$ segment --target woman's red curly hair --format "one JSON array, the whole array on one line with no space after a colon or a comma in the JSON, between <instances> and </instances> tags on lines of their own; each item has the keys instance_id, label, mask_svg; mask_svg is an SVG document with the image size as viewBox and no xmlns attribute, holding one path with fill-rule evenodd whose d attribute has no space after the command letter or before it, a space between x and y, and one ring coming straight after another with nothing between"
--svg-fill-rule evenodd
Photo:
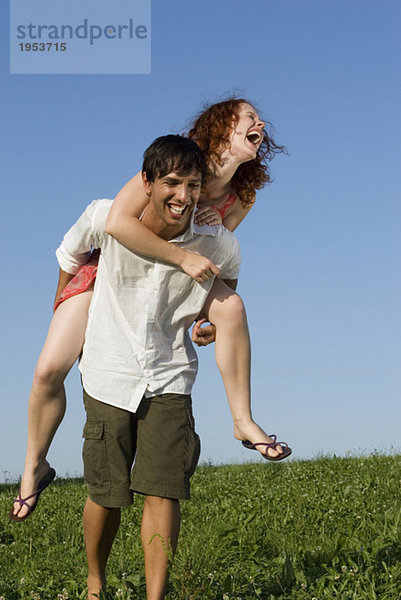
<instances>
[{"instance_id":1,"label":"woman's red curly hair","mask_svg":"<svg viewBox=\"0 0 401 600\"><path fill-rule=\"evenodd\" d=\"M221 166L221 154L223 150L230 147L230 137L233 127L239 120L239 113L240 105L245 103L254 106L249 100L232 97L212 105L206 105L203 110L195 119L187 135L195 141L205 154L207 161L212 160ZM248 207L254 203L256 190L263 188L265 184L271 182L271 174L267 163L271 161L277 153L286 152L285 147L279 145L274 141L271 133L272 125L267 121L263 134L263 140L258 150L256 158L240 165L237 169L232 179L232 187L239 197L244 207Z\"/></svg>"}]
</instances>

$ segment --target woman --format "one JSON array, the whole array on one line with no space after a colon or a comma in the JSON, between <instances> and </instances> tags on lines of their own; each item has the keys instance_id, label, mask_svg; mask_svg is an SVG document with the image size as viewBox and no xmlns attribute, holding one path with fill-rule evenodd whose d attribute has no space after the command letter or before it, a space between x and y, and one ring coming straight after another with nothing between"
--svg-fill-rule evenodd
<instances>
[{"instance_id":1,"label":"woman","mask_svg":"<svg viewBox=\"0 0 401 600\"><path fill-rule=\"evenodd\" d=\"M78 275L61 272L56 296L55 311L44 347L36 368L29 403L27 456L19 495L9 516L14 520L24 520L34 510L40 493L50 482L54 474L46 459L48 448L65 412L64 380L81 351L96 270L96 254ZM285 149L277 145L265 130L265 124L259 117L254 107L245 100L232 98L206 108L196 119L188 134L203 150L207 159L210 174L194 220L197 225L223 225L233 231L245 217L254 203L256 190L271 180L266 162ZM280 460L292 452L286 445L267 435L252 419L250 407L250 343L245 311L242 300L227 286L217 278L204 308L205 317L195 325L193 340L201 346L209 339L210 328L204 331L201 325L207 320L216 325L216 361L222 375L234 422L234 434L247 448L259 450L265 459ZM140 176L136 175L118 194L108 219L107 232L130 250L179 266L189 275L200 282L218 275L218 269L209 259L184 250L163 240L148 230L139 219L148 201Z\"/></svg>"}]
</instances>

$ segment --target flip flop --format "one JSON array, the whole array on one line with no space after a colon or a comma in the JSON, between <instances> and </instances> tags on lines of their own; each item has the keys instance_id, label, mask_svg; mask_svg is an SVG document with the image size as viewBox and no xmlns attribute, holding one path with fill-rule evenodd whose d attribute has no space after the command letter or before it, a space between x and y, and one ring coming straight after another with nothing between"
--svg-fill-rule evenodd
<instances>
[{"instance_id":1,"label":"flip flop","mask_svg":"<svg viewBox=\"0 0 401 600\"><path fill-rule=\"evenodd\" d=\"M262 456L267 460L274 461L279 461L284 459L291 455L292 449L284 442L276 442L276 435L273 434L269 436L274 440L270 443L262 442L252 444L249 440L242 441L242 444L245 448L253 450L258 450L257 446L261 445L265 447L265 451ZM283 453L275 457L270 456L267 452L269 448L275 449L278 444L283 448Z\"/></svg>"},{"instance_id":2,"label":"flip flop","mask_svg":"<svg viewBox=\"0 0 401 600\"><path fill-rule=\"evenodd\" d=\"M53 480L56 474L55 470L51 466L47 473L39 482L37 490L32 494L25 498L21 498L21 493L19 490L18 498L14 499L13 504L17 502L21 507L24 505L28 507L28 512L25 516L21 517L13 513L13 509L10 511L9 516L10 520L17 522L23 521L31 515L35 509L37 505L40 495L45 489ZM27 503L27 500L36 497L36 500L32 506Z\"/></svg>"}]
</instances>

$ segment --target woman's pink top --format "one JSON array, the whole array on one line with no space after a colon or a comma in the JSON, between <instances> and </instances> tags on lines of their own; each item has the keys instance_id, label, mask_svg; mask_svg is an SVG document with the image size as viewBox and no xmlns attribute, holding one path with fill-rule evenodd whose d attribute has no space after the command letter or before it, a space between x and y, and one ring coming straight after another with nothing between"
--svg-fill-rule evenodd
<instances>
[{"instance_id":1,"label":"woman's pink top","mask_svg":"<svg viewBox=\"0 0 401 600\"><path fill-rule=\"evenodd\" d=\"M237 195L233 192L231 192L227 197L223 204L219 206L213 206L219 213L223 221L226 216L229 209L235 202L237 198Z\"/></svg>"}]
</instances>

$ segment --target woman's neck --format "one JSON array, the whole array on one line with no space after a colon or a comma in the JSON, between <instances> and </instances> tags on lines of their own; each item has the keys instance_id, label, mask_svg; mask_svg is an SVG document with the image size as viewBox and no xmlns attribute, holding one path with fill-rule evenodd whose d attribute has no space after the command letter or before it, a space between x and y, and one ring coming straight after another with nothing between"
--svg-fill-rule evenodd
<instances>
[{"instance_id":1,"label":"woman's neck","mask_svg":"<svg viewBox=\"0 0 401 600\"><path fill-rule=\"evenodd\" d=\"M205 195L208 199L216 201L220 200L226 196L232 189L232 179L239 165L232 155L226 156L222 155L223 164L219 165L213 161L208 165L210 174L206 189Z\"/></svg>"}]
</instances>

